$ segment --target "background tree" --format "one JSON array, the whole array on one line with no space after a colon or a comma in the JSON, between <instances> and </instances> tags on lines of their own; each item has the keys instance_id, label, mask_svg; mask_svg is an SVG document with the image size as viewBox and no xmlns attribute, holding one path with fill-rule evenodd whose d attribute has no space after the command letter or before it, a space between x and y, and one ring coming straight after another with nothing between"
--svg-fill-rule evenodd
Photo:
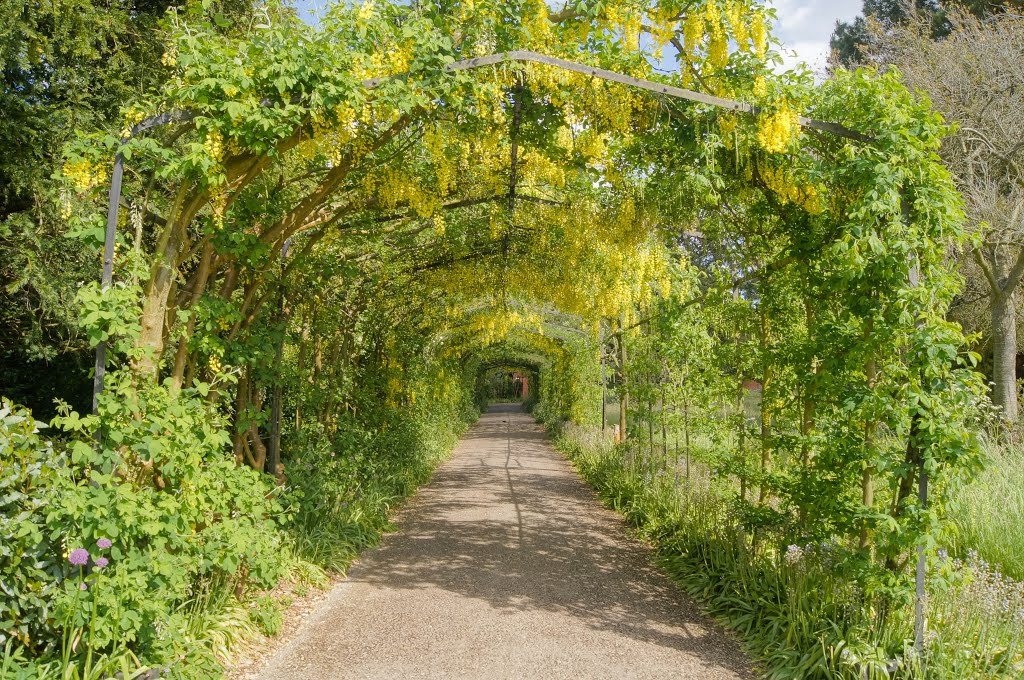
<instances>
[{"instance_id":1,"label":"background tree","mask_svg":"<svg viewBox=\"0 0 1024 680\"><path fill-rule=\"evenodd\" d=\"M167 9L186 7L184 0L58 0L40 4L6 2L0 5L0 67L3 77L0 91L0 229L0 391L32 407L40 418L52 414L55 395L85 410L88 406L92 353L78 329L75 295L81 284L96 279L101 265L91 251L74 246L69 237L68 221L60 206L61 183L55 176L60 173L64 146L83 130L105 129L116 136L124 125L121 108L165 81L169 69L161 62L165 40L161 27ZM247 0L229 0L216 7L224 16L243 16L253 4Z\"/></svg>"},{"instance_id":2,"label":"background tree","mask_svg":"<svg viewBox=\"0 0 1024 680\"><path fill-rule=\"evenodd\" d=\"M1016 378L1017 334L1017 290L1024 272L1024 97L1019 84L1024 81L1024 65L1019 47L1024 43L1024 18L1005 12L982 20L963 10L949 10L945 18L951 29L941 40L932 40L926 16L894 27L887 33L878 35L876 44L886 60L900 70L911 86L927 92L943 116L957 123L957 132L943 143L942 155L956 175L971 219L985 227L982 240L968 252L972 262L960 264L965 277L980 279L973 297L987 297L992 354L993 403L1002 408L1005 421L1017 422L1018 413Z\"/></svg>"},{"instance_id":3,"label":"background tree","mask_svg":"<svg viewBox=\"0 0 1024 680\"><path fill-rule=\"evenodd\" d=\"M952 27L948 14L950 8L964 10L980 18L1002 9L1024 7L1024 3L1019 0L1002 0L994 2L983 0L969 0L962 2L951 2L947 0L864 0L862 15L849 22L837 21L831 40L832 62L846 67L869 62L871 49L886 32L913 20L920 23L931 38L938 39L948 34Z\"/></svg>"}]
</instances>

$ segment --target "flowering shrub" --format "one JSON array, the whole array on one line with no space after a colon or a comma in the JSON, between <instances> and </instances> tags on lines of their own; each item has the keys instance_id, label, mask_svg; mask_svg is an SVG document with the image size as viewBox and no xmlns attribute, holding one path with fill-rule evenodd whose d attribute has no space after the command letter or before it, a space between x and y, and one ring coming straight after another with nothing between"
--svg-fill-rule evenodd
<instances>
[{"instance_id":1,"label":"flowering shrub","mask_svg":"<svg viewBox=\"0 0 1024 680\"><path fill-rule=\"evenodd\" d=\"M250 586L271 587L282 576L280 522L282 510L267 481L251 468L237 466L228 447L227 423L194 389L174 393L162 385L139 390L126 375L113 375L100 402L99 416L82 416L66 411L54 421L72 437L66 446L57 447L36 435L32 419L6 405L0 413L5 435L1 483L12 492L3 495L3 536L4 630L12 630L19 643L38 654L52 654L63 644L66 654L132 649L142 662L167 662L190 653L180 633L186 626L181 605L214 580L240 591Z\"/></svg>"}]
</instances>

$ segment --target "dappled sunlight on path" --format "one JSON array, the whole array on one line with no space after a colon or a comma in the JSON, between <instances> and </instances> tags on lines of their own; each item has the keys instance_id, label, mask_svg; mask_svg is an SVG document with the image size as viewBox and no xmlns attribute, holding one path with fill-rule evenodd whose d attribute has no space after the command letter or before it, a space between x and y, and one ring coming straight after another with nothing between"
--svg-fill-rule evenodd
<instances>
[{"instance_id":1,"label":"dappled sunlight on path","mask_svg":"<svg viewBox=\"0 0 1024 680\"><path fill-rule=\"evenodd\" d=\"M550 447L541 428L515 406L496 406L463 438L454 455L398 518L400 530L359 561L341 585L263 672L262 678L537 677L753 678L748 662L732 639L701 615L697 607L650 564L648 550L628 538L621 518L601 506L565 460Z\"/></svg>"}]
</instances>

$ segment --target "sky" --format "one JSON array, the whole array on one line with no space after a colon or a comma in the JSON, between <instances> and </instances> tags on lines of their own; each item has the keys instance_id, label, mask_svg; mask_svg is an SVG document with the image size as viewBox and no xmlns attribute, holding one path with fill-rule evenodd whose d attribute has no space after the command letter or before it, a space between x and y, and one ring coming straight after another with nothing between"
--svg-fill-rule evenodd
<instances>
[{"instance_id":1,"label":"sky","mask_svg":"<svg viewBox=\"0 0 1024 680\"><path fill-rule=\"evenodd\" d=\"M829 54L829 40L837 20L849 21L859 14L863 4L862 0L768 0L777 12L778 20L775 27L775 33L785 44L788 50L784 57L784 69L800 61L806 62L813 70L818 71L824 68ZM308 21L314 21L315 7L327 4L328 0L294 0L302 16ZM563 5L565 0L556 0L552 5Z\"/></svg>"},{"instance_id":2,"label":"sky","mask_svg":"<svg viewBox=\"0 0 1024 680\"><path fill-rule=\"evenodd\" d=\"M775 33L789 49L789 53L784 56L786 68L800 61L804 61L815 71L821 70L825 65L829 54L829 41L837 20L849 21L859 14L863 5L862 0L828 0L824 1L800 0L774 0L770 3L777 11L778 20L775 26Z\"/></svg>"}]
</instances>

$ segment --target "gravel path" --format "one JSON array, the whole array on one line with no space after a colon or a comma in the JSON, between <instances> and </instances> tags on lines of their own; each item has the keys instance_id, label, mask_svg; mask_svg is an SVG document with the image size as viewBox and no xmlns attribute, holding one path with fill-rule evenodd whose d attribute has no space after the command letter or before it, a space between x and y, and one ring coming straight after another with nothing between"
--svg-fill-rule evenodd
<instances>
[{"instance_id":1,"label":"gravel path","mask_svg":"<svg viewBox=\"0 0 1024 680\"><path fill-rule=\"evenodd\" d=\"M629 538L620 516L601 507L593 493L548 442L541 428L516 407L499 406L486 413L461 441L453 456L400 514L398 532L385 538L380 548L366 553L298 632L295 639L274 656L259 677L263 680L325 678L754 678L751 665L734 640L700 613L696 605L650 564L648 549Z\"/></svg>"}]
</instances>

